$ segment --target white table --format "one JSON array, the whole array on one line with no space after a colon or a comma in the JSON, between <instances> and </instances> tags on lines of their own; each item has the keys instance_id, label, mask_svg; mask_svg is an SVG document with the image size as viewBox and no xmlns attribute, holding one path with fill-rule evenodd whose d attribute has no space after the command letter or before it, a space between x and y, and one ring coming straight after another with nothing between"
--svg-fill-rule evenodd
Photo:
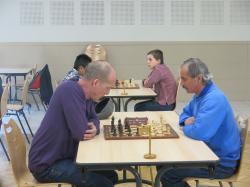
<instances>
[{"instance_id":1,"label":"white table","mask_svg":"<svg viewBox=\"0 0 250 187\"><path fill-rule=\"evenodd\" d=\"M110 97L113 101L115 105L116 110L114 111L120 112L121 106L121 99L125 98L127 99L124 105L124 111L127 111L127 107L130 101L135 100L142 100L155 98L158 95L150 88L146 88L142 86L142 81L140 80L134 80L133 82L139 85L139 88L131 89L120 89L114 88L116 89L111 89L109 94L104 97ZM124 93L125 90L126 95L122 94Z\"/></svg>"},{"instance_id":2,"label":"white table","mask_svg":"<svg viewBox=\"0 0 250 187\"><path fill-rule=\"evenodd\" d=\"M19 76L23 76L25 80L27 74L28 74L32 72L32 68L0 68L0 75L5 75L6 77L6 83L10 82L11 84L11 77L14 77L14 84L16 90L16 84L17 80L15 79ZM11 86L10 88L10 100L11 98ZM17 99L17 93L15 93L15 99Z\"/></svg>"},{"instance_id":3,"label":"white table","mask_svg":"<svg viewBox=\"0 0 250 187\"><path fill-rule=\"evenodd\" d=\"M152 139L152 153L156 154L157 158L152 160L144 159L144 154L148 152L148 140L143 139L137 140L104 140L103 130L101 127L101 134L89 141L81 141L79 144L76 163L86 168L126 169L132 172L136 179L137 187L141 187L141 179L137 171L132 166L145 166L166 165L158 173L155 180L155 187L159 187L161 175L167 170L175 167L186 167L190 166L197 167L207 167L216 165L218 163L219 159L209 148L205 143L188 138L179 130L178 123L178 115L173 111L169 111L165 112L115 112L113 115L116 119L128 117L147 117L151 120L159 121L161 115L163 119L172 126L179 135L179 139ZM110 119L101 121L101 125L110 124L111 118Z\"/></svg>"}]
</instances>

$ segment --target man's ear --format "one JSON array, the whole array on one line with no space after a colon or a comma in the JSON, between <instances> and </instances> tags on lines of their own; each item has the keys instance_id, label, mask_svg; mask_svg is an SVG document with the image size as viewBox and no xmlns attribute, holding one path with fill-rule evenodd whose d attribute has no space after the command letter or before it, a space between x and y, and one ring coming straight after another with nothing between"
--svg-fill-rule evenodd
<instances>
[{"instance_id":1,"label":"man's ear","mask_svg":"<svg viewBox=\"0 0 250 187\"><path fill-rule=\"evenodd\" d=\"M97 79L93 79L92 84L93 88L94 87L99 83L99 80Z\"/></svg>"},{"instance_id":2,"label":"man's ear","mask_svg":"<svg viewBox=\"0 0 250 187\"><path fill-rule=\"evenodd\" d=\"M199 82L202 82L203 78L202 80L202 75L200 73L197 77Z\"/></svg>"}]
</instances>

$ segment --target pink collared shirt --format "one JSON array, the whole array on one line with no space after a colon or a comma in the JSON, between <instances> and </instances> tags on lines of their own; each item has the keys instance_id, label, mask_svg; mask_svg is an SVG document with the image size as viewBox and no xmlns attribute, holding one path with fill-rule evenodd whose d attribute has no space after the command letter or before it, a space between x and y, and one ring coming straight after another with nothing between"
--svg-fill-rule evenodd
<instances>
[{"instance_id":1,"label":"pink collared shirt","mask_svg":"<svg viewBox=\"0 0 250 187\"><path fill-rule=\"evenodd\" d=\"M174 76L168 67L164 64L157 64L149 75L145 82L144 87L147 87L155 89L154 90L157 94L156 100L159 104L164 105L166 104L170 105L176 102L176 97L177 85Z\"/></svg>"}]
</instances>

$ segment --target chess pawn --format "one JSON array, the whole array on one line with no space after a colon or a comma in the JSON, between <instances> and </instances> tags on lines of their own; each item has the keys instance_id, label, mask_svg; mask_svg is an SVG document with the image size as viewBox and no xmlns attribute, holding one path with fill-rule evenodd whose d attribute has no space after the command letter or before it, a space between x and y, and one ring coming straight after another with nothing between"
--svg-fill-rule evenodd
<instances>
[{"instance_id":1,"label":"chess pawn","mask_svg":"<svg viewBox=\"0 0 250 187\"><path fill-rule=\"evenodd\" d=\"M111 121L111 125L114 125L114 120L115 120L114 116L112 116Z\"/></svg>"}]
</instances>

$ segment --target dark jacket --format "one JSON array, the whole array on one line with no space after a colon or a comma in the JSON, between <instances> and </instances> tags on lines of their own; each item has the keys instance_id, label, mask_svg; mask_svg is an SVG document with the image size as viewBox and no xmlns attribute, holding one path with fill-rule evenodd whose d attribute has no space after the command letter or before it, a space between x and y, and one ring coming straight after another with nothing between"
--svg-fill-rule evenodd
<instances>
[{"instance_id":1,"label":"dark jacket","mask_svg":"<svg viewBox=\"0 0 250 187\"><path fill-rule=\"evenodd\" d=\"M53 89L51 79L51 77L47 63L40 72L41 78L40 92L41 98L45 105L48 105L53 94Z\"/></svg>"}]
</instances>

